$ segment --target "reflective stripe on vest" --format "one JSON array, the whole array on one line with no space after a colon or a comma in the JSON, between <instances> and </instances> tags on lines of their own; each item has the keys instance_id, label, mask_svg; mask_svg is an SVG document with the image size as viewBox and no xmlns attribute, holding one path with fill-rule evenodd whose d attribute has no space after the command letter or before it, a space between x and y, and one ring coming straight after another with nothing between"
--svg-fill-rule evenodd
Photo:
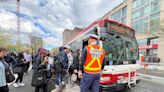
<instances>
[{"instance_id":1,"label":"reflective stripe on vest","mask_svg":"<svg viewBox=\"0 0 164 92\"><path fill-rule=\"evenodd\" d=\"M87 72L87 70L90 71L94 71L92 72L97 71L101 71L101 68L102 64L101 66L102 61L99 59L103 57L100 56L105 53L103 53L103 48L101 47L100 46L98 50L101 51L101 55L100 53L99 57L93 57L93 55L92 55L90 63L89 61L87 65L84 65L84 71ZM93 65L95 61L96 62L97 60L98 66L96 67L91 67L92 63ZM91 45L87 46L91 49L89 50L87 51L90 51L92 49L96 49L92 46ZM91 53L90 52L90 54L91 54Z\"/></svg>"}]
</instances>

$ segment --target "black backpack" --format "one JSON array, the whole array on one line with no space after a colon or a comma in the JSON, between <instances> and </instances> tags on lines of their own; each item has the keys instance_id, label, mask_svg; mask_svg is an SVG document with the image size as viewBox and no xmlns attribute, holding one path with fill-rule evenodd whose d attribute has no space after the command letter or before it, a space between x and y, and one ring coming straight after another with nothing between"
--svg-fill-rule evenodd
<instances>
[{"instance_id":1,"label":"black backpack","mask_svg":"<svg viewBox=\"0 0 164 92\"><path fill-rule=\"evenodd\" d=\"M58 62L59 58L59 54L58 54L54 56L54 64L52 68L53 68L53 72L58 73L62 73L63 71L62 67L59 61Z\"/></svg>"}]
</instances>

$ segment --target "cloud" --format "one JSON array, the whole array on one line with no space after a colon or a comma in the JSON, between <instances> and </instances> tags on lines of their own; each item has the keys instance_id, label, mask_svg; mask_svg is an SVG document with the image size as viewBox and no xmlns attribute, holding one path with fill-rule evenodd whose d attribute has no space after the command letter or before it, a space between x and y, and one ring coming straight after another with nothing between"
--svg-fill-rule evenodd
<instances>
[{"instance_id":1,"label":"cloud","mask_svg":"<svg viewBox=\"0 0 164 92\"><path fill-rule=\"evenodd\" d=\"M62 44L62 32L63 32L65 28L72 29L76 26L81 27L85 27L89 25L89 24L103 16L106 13L121 2L123 0L21 0L20 10L21 12L21 31L27 33L31 33L31 35L41 36L45 42L46 43L45 47L47 48L51 48L59 46L63 45ZM9 29L16 30L16 15L18 15L16 12L16 1L14 0L10 0L7 2L0 2L0 26L2 29L11 30Z\"/></svg>"},{"instance_id":2,"label":"cloud","mask_svg":"<svg viewBox=\"0 0 164 92\"><path fill-rule=\"evenodd\" d=\"M60 39L53 37L47 37L42 41L44 41L45 47L46 48L50 50L52 48L56 47L57 46L61 46L62 45L62 41Z\"/></svg>"},{"instance_id":3,"label":"cloud","mask_svg":"<svg viewBox=\"0 0 164 92\"><path fill-rule=\"evenodd\" d=\"M1 12L0 13L0 28L2 28L8 30L12 29L16 29L16 15L13 14L8 12L3 11Z\"/></svg>"}]
</instances>

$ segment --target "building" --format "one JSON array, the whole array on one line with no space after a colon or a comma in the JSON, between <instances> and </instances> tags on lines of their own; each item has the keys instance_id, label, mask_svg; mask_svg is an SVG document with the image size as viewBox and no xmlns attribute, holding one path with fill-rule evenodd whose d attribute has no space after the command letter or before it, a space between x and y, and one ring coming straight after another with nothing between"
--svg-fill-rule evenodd
<instances>
[{"instance_id":1,"label":"building","mask_svg":"<svg viewBox=\"0 0 164 92\"><path fill-rule=\"evenodd\" d=\"M64 44L71 38L71 34L72 30L68 29L65 29L63 33L63 44Z\"/></svg>"},{"instance_id":2,"label":"building","mask_svg":"<svg viewBox=\"0 0 164 92\"><path fill-rule=\"evenodd\" d=\"M163 53L164 49L164 0L124 0L123 2L113 9L103 16L101 19L111 19L120 22L129 26L130 26L136 30L136 37L139 45L140 53L141 54L145 55L146 57L149 56L156 56L160 58L163 63L164 61L164 57Z\"/></svg>"},{"instance_id":3,"label":"building","mask_svg":"<svg viewBox=\"0 0 164 92\"><path fill-rule=\"evenodd\" d=\"M63 35L63 44L65 44L78 34L84 29L76 27L72 30L68 29L66 29L64 30Z\"/></svg>"}]
</instances>

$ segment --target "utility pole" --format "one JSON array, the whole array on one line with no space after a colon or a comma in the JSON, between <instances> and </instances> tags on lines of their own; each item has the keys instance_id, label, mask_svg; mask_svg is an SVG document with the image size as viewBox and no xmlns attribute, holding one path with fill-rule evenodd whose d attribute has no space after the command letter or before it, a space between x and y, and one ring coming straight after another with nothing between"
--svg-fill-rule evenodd
<instances>
[{"instance_id":1,"label":"utility pole","mask_svg":"<svg viewBox=\"0 0 164 92\"><path fill-rule=\"evenodd\" d=\"M17 0L17 42L18 50L20 50L20 0Z\"/></svg>"}]
</instances>

